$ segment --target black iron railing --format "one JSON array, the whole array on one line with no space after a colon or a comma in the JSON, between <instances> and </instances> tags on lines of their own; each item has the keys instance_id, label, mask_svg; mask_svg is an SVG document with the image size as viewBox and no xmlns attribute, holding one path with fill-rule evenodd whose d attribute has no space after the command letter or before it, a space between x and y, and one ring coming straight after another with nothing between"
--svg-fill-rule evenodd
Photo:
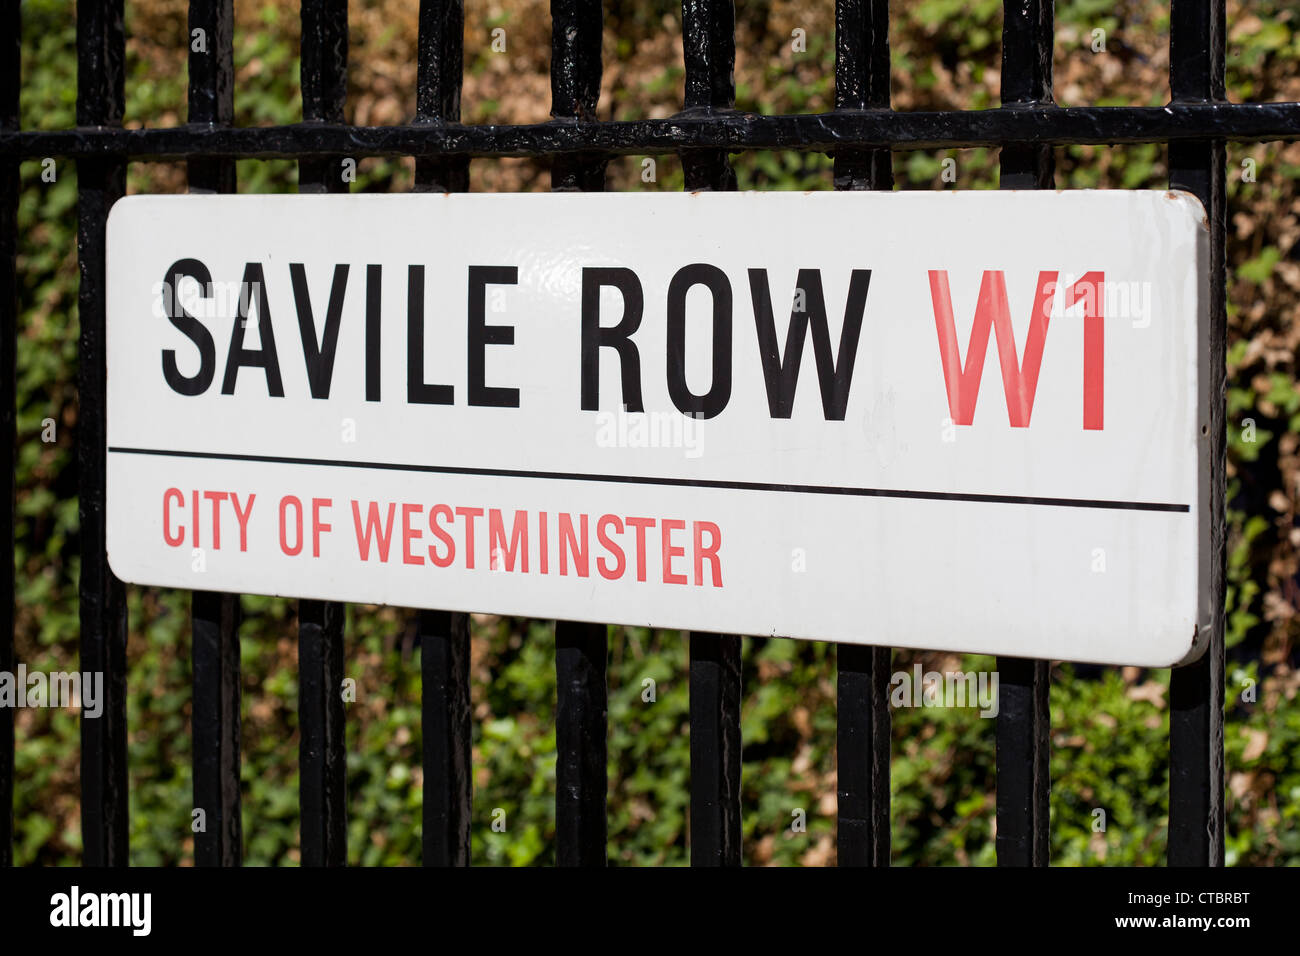
<instances>
[{"instance_id":1,"label":"black iron railing","mask_svg":"<svg viewBox=\"0 0 1300 956\"><path fill-rule=\"evenodd\" d=\"M1001 109L902 113L889 110L888 0L836 0L836 108L820 115L764 116L734 111L734 13L731 0L683 0L686 95L682 113L667 120L597 122L603 18L599 0L552 0L552 123L472 127L459 123L463 20L462 0L421 0L417 116L408 126L360 128L346 125L347 0L304 0L302 7L302 124L264 128L233 128L232 0L191 0L189 27L206 31L208 50L189 54L189 123L174 129L123 130L125 41L121 0L81 0L77 6L79 80L76 130L28 131L19 129L19 4L6 2L0 20L0 443L5 448L0 535L10 548L0 588L0 669L12 670L17 206L20 159L67 156L78 162L81 340L78 444L81 530L81 670L106 672L106 703L101 719L82 721L82 816L86 865L126 865L128 855L124 588L105 559L105 229L108 210L122 193L128 160L185 159L193 192L233 192L236 158L298 158L302 192L346 191L335 170L339 156L414 155L417 191L464 191L471 157L550 157L555 190L602 190L606 163L614 155L680 153L688 189L735 189L728 151L778 149L831 153L836 189L892 189L891 150L999 146L1002 188L1051 188L1053 145L1168 142L1171 186L1194 192L1209 211L1211 229L1210 324L1213 394L1223 395L1225 370L1224 142L1300 139L1300 103L1230 104L1224 101L1224 0L1173 0L1171 20L1171 103L1165 107L1058 108L1052 104L1052 0L1006 0L1004 15ZM239 596L197 592L193 596L194 789L210 825L196 836L196 861L203 866L240 863ZM606 861L606 630L598 625L557 622L557 861L600 866ZM418 617L423 656L424 864L468 864L471 793L468 629L466 615L425 610ZM344 657L343 606L304 600L300 604L301 843L304 865L346 863L345 757L340 687ZM691 859L696 866L740 864L740 639L691 638ZM838 652L839 864L889 864L889 648L841 645ZM1186 865L1223 864L1223 628L1219 617L1206 656L1172 677L1169 863ZM1046 865L1048 853L1048 663L1000 659L1001 705L997 729L997 852L1000 865ZM1225 407L1219 402L1213 420L1214 608L1224 607ZM13 712L0 708L0 800L13 807ZM12 812L0 813L0 861L11 861Z\"/></svg>"}]
</instances>

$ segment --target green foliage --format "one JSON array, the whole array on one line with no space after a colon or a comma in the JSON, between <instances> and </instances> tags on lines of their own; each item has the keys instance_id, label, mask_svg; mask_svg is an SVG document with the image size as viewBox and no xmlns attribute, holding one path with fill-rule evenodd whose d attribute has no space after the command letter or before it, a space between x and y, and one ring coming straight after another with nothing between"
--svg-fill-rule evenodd
<instances>
[{"instance_id":1,"label":"green foliage","mask_svg":"<svg viewBox=\"0 0 1300 956\"><path fill-rule=\"evenodd\" d=\"M1002 4L999 0L922 0L911 10L911 16L945 43L945 52L957 59L969 60L1000 43Z\"/></svg>"},{"instance_id":2,"label":"green foliage","mask_svg":"<svg viewBox=\"0 0 1300 956\"><path fill-rule=\"evenodd\" d=\"M1073 668L1065 664L1052 687L1052 859L1064 865L1122 864L1127 865L1160 865L1165 858L1168 780L1168 671L1152 672L1142 684L1126 681L1113 668L1090 680L1073 679ZM1104 823L1104 832L1093 827ZM1104 819L1094 812L1104 810Z\"/></svg>"}]
</instances>

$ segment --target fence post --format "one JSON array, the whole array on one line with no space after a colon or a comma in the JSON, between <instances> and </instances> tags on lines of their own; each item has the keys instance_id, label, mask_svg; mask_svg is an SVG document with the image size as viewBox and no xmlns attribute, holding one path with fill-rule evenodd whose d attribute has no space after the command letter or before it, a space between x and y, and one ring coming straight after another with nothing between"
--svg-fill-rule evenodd
<instances>
[{"instance_id":1,"label":"fence post","mask_svg":"<svg viewBox=\"0 0 1300 956\"><path fill-rule=\"evenodd\" d=\"M238 866L242 858L241 789L240 780L240 596L195 590L192 595L191 651L193 676L193 781L194 807L205 812L204 828L193 835L196 866ZM229 125L233 123L233 0L191 0L188 19L189 53L188 122L192 124ZM188 162L189 189L193 193L235 193L234 160L195 158ZM192 42L196 30L202 30L203 44Z\"/></svg>"},{"instance_id":2,"label":"fence post","mask_svg":"<svg viewBox=\"0 0 1300 956\"><path fill-rule=\"evenodd\" d=\"M689 711L690 715L690 850L692 866L741 866L742 860L741 780L742 776L740 715L742 687L741 674L741 637L734 635L692 633L689 637L690 667Z\"/></svg>"},{"instance_id":3,"label":"fence post","mask_svg":"<svg viewBox=\"0 0 1300 956\"><path fill-rule=\"evenodd\" d=\"M423 817L422 828L423 862L425 866L469 866L471 849L472 769L469 681L470 643L468 614L441 611L420 611L419 618L422 675Z\"/></svg>"},{"instance_id":4,"label":"fence post","mask_svg":"<svg viewBox=\"0 0 1300 956\"><path fill-rule=\"evenodd\" d=\"M1224 640L1226 540L1226 298L1225 148L1221 139L1171 143L1169 147L1170 187L1193 192L1205 207L1210 233L1209 319L1208 340L1199 346L1208 350L1210 407L1206 411L1211 467L1208 500L1198 501L1202 521L1209 521L1211 541L1210 600L1213 616L1208 648L1196 664L1172 670L1170 700L1170 775L1168 863L1172 866L1222 866L1224 862ZM1225 97L1225 6L1222 0L1173 0L1170 21L1170 82L1173 103L1222 101Z\"/></svg>"},{"instance_id":5,"label":"fence post","mask_svg":"<svg viewBox=\"0 0 1300 956\"><path fill-rule=\"evenodd\" d=\"M578 622L556 621L557 706L556 711L557 761L556 778L556 859L559 866L605 866L607 862L607 698L606 672L608 642L606 626Z\"/></svg>"},{"instance_id":6,"label":"fence post","mask_svg":"<svg viewBox=\"0 0 1300 956\"><path fill-rule=\"evenodd\" d=\"M83 855L86 866L127 866L129 835L126 706L126 663L127 617L124 587L107 565L105 517L106 437L105 258L106 222L110 206L125 192L125 158L118 156L95 156L78 159L79 343L77 447L81 562L80 585L81 671L104 674L104 701L101 717L81 720L81 767ZM125 50L122 0L79 0L77 7L78 86L77 121L79 126L120 126L124 112Z\"/></svg>"},{"instance_id":7,"label":"fence post","mask_svg":"<svg viewBox=\"0 0 1300 956\"><path fill-rule=\"evenodd\" d=\"M423 802L422 846L424 866L469 866L471 853L472 763L469 671L470 635L468 615L443 611L419 611L418 619L422 669ZM463 66L463 0L421 0L419 11L417 98L416 123L458 122ZM416 160L415 192L460 192L468 189L469 164L466 158L423 157Z\"/></svg>"},{"instance_id":8,"label":"fence post","mask_svg":"<svg viewBox=\"0 0 1300 956\"><path fill-rule=\"evenodd\" d=\"M607 862L607 677L608 630L605 625L568 621L556 621L557 715L557 776L556 817L557 863L562 866L604 866ZM595 121L601 81L603 17L600 0L552 0L552 50L551 67L552 115L559 121ZM605 184L605 159L599 155L555 156L552 167L552 189L559 191L602 191Z\"/></svg>"},{"instance_id":9,"label":"fence post","mask_svg":"<svg viewBox=\"0 0 1300 956\"><path fill-rule=\"evenodd\" d=\"M888 693L891 652L889 648L842 644L836 648L837 682L837 863L841 866L888 866L890 861L890 790L891 722ZM890 105L889 18L888 0L836 0L836 34L835 109L840 110L888 109ZM890 149L863 150L846 149L835 152L833 177L836 190L893 190L892 155Z\"/></svg>"},{"instance_id":10,"label":"fence post","mask_svg":"<svg viewBox=\"0 0 1300 956\"><path fill-rule=\"evenodd\" d=\"M14 532L16 469L16 356L19 321L16 274L17 208L19 185L19 158L4 157L0 162L0 445L3 449L0 480L0 546L7 550L0 568L0 671L12 673L15 667L14 624L15 579L14 568ZM0 131L18 131L20 124L21 7L11 2L0 11L0 34L11 38L0 43ZM12 866L13 823L14 724L12 708L0 708L0 866Z\"/></svg>"},{"instance_id":11,"label":"fence post","mask_svg":"<svg viewBox=\"0 0 1300 956\"><path fill-rule=\"evenodd\" d=\"M688 634L690 659L691 769L691 861L694 866L740 866L742 857L740 800L741 768L740 704L741 698L741 640L737 635ZM685 83L684 113L709 115L734 109L735 15L733 0L682 0ZM681 149L686 190L735 191L737 178L724 149Z\"/></svg>"},{"instance_id":12,"label":"fence post","mask_svg":"<svg viewBox=\"0 0 1300 956\"><path fill-rule=\"evenodd\" d=\"M684 113L709 115L734 109L735 16L733 0L683 0L682 9L685 85ZM725 150L683 149L681 153L686 189L690 191L703 190L727 191L736 189L736 177Z\"/></svg>"},{"instance_id":13,"label":"fence post","mask_svg":"<svg viewBox=\"0 0 1300 956\"><path fill-rule=\"evenodd\" d=\"M337 602L299 601L300 784L302 863L311 866L346 866L346 762L344 713L341 694L344 671L344 643L345 607ZM301 80L304 122L343 122L346 96L348 38L346 0L302 0ZM301 193L344 193L349 190L342 173L342 156L299 161L299 187Z\"/></svg>"},{"instance_id":14,"label":"fence post","mask_svg":"<svg viewBox=\"0 0 1300 956\"><path fill-rule=\"evenodd\" d=\"M416 123L436 124L459 121L463 65L463 35L464 29L463 0L421 0L419 10L417 97ZM466 157L420 157L416 159L415 191L467 192L469 163Z\"/></svg>"},{"instance_id":15,"label":"fence post","mask_svg":"<svg viewBox=\"0 0 1300 956\"><path fill-rule=\"evenodd\" d=\"M1048 661L998 657L997 662L1000 701L996 727L996 847L999 866L1047 866L1049 858L1050 774L1050 670ZM1052 105L1053 0L1005 0L1002 61L1002 106L1042 107ZM1000 189L1051 189L1054 181L1054 147L1047 145L1009 144L1000 149Z\"/></svg>"}]
</instances>

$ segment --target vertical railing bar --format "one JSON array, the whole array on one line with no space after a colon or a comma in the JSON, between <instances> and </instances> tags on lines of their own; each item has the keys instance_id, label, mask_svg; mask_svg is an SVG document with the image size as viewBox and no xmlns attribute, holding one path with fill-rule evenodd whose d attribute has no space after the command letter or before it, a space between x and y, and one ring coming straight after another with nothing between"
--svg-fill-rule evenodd
<instances>
[{"instance_id":1,"label":"vertical railing bar","mask_svg":"<svg viewBox=\"0 0 1300 956\"><path fill-rule=\"evenodd\" d=\"M239 866L242 859L242 831L240 775L240 596L195 590L192 595L193 745L193 781L194 807L204 812L204 827L195 833L194 856L197 866ZM233 124L233 0L190 0L187 35L202 31L203 44L191 42L189 56L188 122L227 125ZM191 193L233 193L235 189L235 162L229 159L191 158L187 164Z\"/></svg>"},{"instance_id":2,"label":"vertical railing bar","mask_svg":"<svg viewBox=\"0 0 1300 956\"><path fill-rule=\"evenodd\" d=\"M343 679L345 607L339 603L303 600L299 602L299 677L301 848L303 866L346 866L346 760L344 714L341 692ZM304 121L343 122L347 79L348 30L346 0L303 0L301 7L302 30L301 81ZM349 190L343 177L341 156L299 162L299 192L304 193L343 193Z\"/></svg>"},{"instance_id":3,"label":"vertical railing bar","mask_svg":"<svg viewBox=\"0 0 1300 956\"><path fill-rule=\"evenodd\" d=\"M690 661L689 711L690 723L690 853L692 866L740 866L742 862L741 775L741 637L729 634L691 633L688 638Z\"/></svg>"},{"instance_id":4,"label":"vertical railing bar","mask_svg":"<svg viewBox=\"0 0 1300 956\"><path fill-rule=\"evenodd\" d=\"M556 730L557 763L556 778L556 861L559 866L605 866L607 862L607 626L562 620L556 622L556 661L557 683Z\"/></svg>"},{"instance_id":5,"label":"vertical railing bar","mask_svg":"<svg viewBox=\"0 0 1300 956\"><path fill-rule=\"evenodd\" d=\"M423 865L427 866L468 866L470 862L472 796L469 615L461 613L420 610L418 624L422 664L422 755L424 772L422 822Z\"/></svg>"},{"instance_id":6,"label":"vertical railing bar","mask_svg":"<svg viewBox=\"0 0 1300 956\"><path fill-rule=\"evenodd\" d=\"M697 866L740 866L742 857L740 704L741 698L741 638L735 635L701 634L688 634L690 673L691 816L690 825L691 863ZM734 109L735 15L733 0L683 0L682 10L685 81L684 113L709 115ZM736 189L736 177L725 150L681 150L686 190L727 191Z\"/></svg>"},{"instance_id":7,"label":"vertical railing bar","mask_svg":"<svg viewBox=\"0 0 1300 956\"><path fill-rule=\"evenodd\" d=\"M891 718L888 695L892 651L887 647L841 644L837 646L837 862L839 866L890 866L890 792Z\"/></svg>"},{"instance_id":8,"label":"vertical railing bar","mask_svg":"<svg viewBox=\"0 0 1300 956\"><path fill-rule=\"evenodd\" d=\"M891 106L890 87L889 16L888 0L836 0L835 109L840 110L887 109ZM889 149L872 150L840 150L834 156L834 181L837 189L893 189L892 155Z\"/></svg>"},{"instance_id":9,"label":"vertical railing bar","mask_svg":"<svg viewBox=\"0 0 1300 956\"><path fill-rule=\"evenodd\" d=\"M1209 606L1214 610L1206 652L1195 664L1172 670L1170 700L1170 770L1168 860L1170 866L1223 866L1225 857L1224 772L1224 636L1226 541L1226 348L1227 330L1225 292L1226 262L1226 153L1222 140L1204 140L1169 144L1170 188L1193 192L1205 208L1210 233L1209 326L1206 340L1198 343L1210 378L1205 388L1211 398L1208 408L1199 411L1210 443L1211 471L1207 495L1197 504L1210 529ZM1173 102L1225 101L1225 5L1223 0L1173 0L1170 18L1170 83Z\"/></svg>"},{"instance_id":10,"label":"vertical railing bar","mask_svg":"<svg viewBox=\"0 0 1300 956\"><path fill-rule=\"evenodd\" d=\"M1053 0L1005 0L1002 54L1002 107L1007 108L1030 106L1047 106L1053 103L1052 78L1053 24ZM1054 149L1051 145L1009 144L1000 150L1000 189L1051 189L1054 177Z\"/></svg>"},{"instance_id":11,"label":"vertical railing bar","mask_svg":"<svg viewBox=\"0 0 1300 956\"><path fill-rule=\"evenodd\" d=\"M605 866L607 862L607 680L608 630L605 625L561 620L556 622L557 710L556 859L559 866ZM552 48L551 67L552 115L557 121L595 120L602 75L603 12L600 0L551 0ZM550 182L554 191L601 191L605 188L606 158L596 153L554 157Z\"/></svg>"},{"instance_id":12,"label":"vertical railing bar","mask_svg":"<svg viewBox=\"0 0 1300 956\"><path fill-rule=\"evenodd\" d=\"M242 836L240 762L241 723L240 714L240 652L239 629L241 614L239 595L196 590L192 592L193 744L193 787L194 807L204 812L204 828L195 834L194 850L195 866L239 866L242 861Z\"/></svg>"},{"instance_id":13,"label":"vertical railing bar","mask_svg":"<svg viewBox=\"0 0 1300 956\"><path fill-rule=\"evenodd\" d=\"M550 76L552 93L552 116L558 121L595 120L602 74L602 55L601 50L603 15L600 0L552 0L552 52ZM558 191L604 191L607 159L597 154L556 155L552 168L552 189Z\"/></svg>"},{"instance_id":14,"label":"vertical railing bar","mask_svg":"<svg viewBox=\"0 0 1300 956\"><path fill-rule=\"evenodd\" d=\"M299 686L301 861L303 866L346 866L346 768L344 714L341 691L343 676L343 636L345 609L342 604L304 599L299 602Z\"/></svg>"},{"instance_id":15,"label":"vertical railing bar","mask_svg":"<svg viewBox=\"0 0 1300 956\"><path fill-rule=\"evenodd\" d=\"M683 0L682 9L685 80L685 113L709 115L734 109L735 16L733 0ZM686 190L726 190L736 189L736 177L725 150L685 149L681 151Z\"/></svg>"},{"instance_id":16,"label":"vertical railing bar","mask_svg":"<svg viewBox=\"0 0 1300 956\"><path fill-rule=\"evenodd\" d=\"M996 847L999 866L1047 866L1049 861L1050 773L1050 669L1048 661L999 657L997 661L1000 700L996 729ZM1004 13L1001 86L1003 107L1050 105L1052 101L1053 0L1005 0ZM1000 189L1051 189L1054 181L1054 150L1051 145L1009 144L1000 150Z\"/></svg>"},{"instance_id":17,"label":"vertical railing bar","mask_svg":"<svg viewBox=\"0 0 1300 956\"><path fill-rule=\"evenodd\" d=\"M1050 806L1049 741L1049 667L1047 661L999 656L997 660L999 709L996 719L996 851L998 866L1047 866L1049 861L1048 828Z\"/></svg>"},{"instance_id":18,"label":"vertical railing bar","mask_svg":"<svg viewBox=\"0 0 1300 956\"><path fill-rule=\"evenodd\" d=\"M190 0L187 31L192 38L196 30L201 30L205 41L202 45L191 41L188 57L188 120L190 124L205 123L214 126L230 126L234 119L233 90L233 0ZM235 191L235 164L233 160L193 157L187 163L190 192L199 193L230 193Z\"/></svg>"},{"instance_id":19,"label":"vertical railing bar","mask_svg":"<svg viewBox=\"0 0 1300 956\"><path fill-rule=\"evenodd\" d=\"M470 643L469 618L467 614L425 610L418 613L417 624L422 673L422 743L423 777L422 849L424 866L469 866L471 853L472 769L470 691ZM416 122L423 123L457 122L459 118L463 63L463 0L420 0ZM416 192L461 192L468 189L469 162L466 158L421 157L416 160L415 185Z\"/></svg>"},{"instance_id":20,"label":"vertical railing bar","mask_svg":"<svg viewBox=\"0 0 1300 956\"><path fill-rule=\"evenodd\" d=\"M14 542L16 471L16 359L19 318L16 271L19 164L17 158L0 161L0 439L4 452L3 473L0 477L0 547L5 547L0 595L0 672L13 673L15 668L14 622L15 589ZM17 131L20 126L21 9L18 3L9 3L0 11L0 34L11 38L0 43L0 130ZM13 709L0 707L0 867L13 865L13 784L15 745Z\"/></svg>"},{"instance_id":21,"label":"vertical railing bar","mask_svg":"<svg viewBox=\"0 0 1300 956\"><path fill-rule=\"evenodd\" d=\"M888 866L890 861L890 787L891 721L888 692L891 651L886 647L841 644L837 648L837 861L839 866ZM890 108L889 12L888 0L836 0L836 34L835 109ZM887 150L844 150L834 154L834 183L836 190L893 189L892 153Z\"/></svg>"},{"instance_id":22,"label":"vertical railing bar","mask_svg":"<svg viewBox=\"0 0 1300 956\"><path fill-rule=\"evenodd\" d=\"M420 0L418 28L416 122L459 121L463 69L463 0Z\"/></svg>"},{"instance_id":23,"label":"vertical railing bar","mask_svg":"<svg viewBox=\"0 0 1300 956\"><path fill-rule=\"evenodd\" d=\"M77 447L79 498L81 671L103 674L104 700L99 718L81 720L81 764L83 859L86 866L127 866L129 832L126 706L126 663L127 617L124 587L107 564L105 514L106 442L105 256L107 215L114 201L125 193L125 160L117 156L78 159L79 341ZM77 121L80 126L119 126L124 115L125 41L122 0L78 0L77 11L78 90Z\"/></svg>"},{"instance_id":24,"label":"vertical railing bar","mask_svg":"<svg viewBox=\"0 0 1300 956\"><path fill-rule=\"evenodd\" d=\"M419 10L418 62L416 123L454 123L459 121L463 70L463 43L464 21L463 0L421 0ZM468 190L469 161L467 157L420 157L416 159L415 191L463 192Z\"/></svg>"}]
</instances>

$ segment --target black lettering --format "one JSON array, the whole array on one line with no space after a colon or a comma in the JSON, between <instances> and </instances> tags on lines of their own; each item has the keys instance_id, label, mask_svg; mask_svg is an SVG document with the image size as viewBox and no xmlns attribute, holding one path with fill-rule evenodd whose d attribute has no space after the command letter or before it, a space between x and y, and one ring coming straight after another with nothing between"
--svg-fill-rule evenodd
<instances>
[{"instance_id":1,"label":"black lettering","mask_svg":"<svg viewBox=\"0 0 1300 956\"><path fill-rule=\"evenodd\" d=\"M424 265L409 265L408 277L408 404L454 404L454 386L442 384L426 384L423 379L424 347Z\"/></svg>"},{"instance_id":2,"label":"black lettering","mask_svg":"<svg viewBox=\"0 0 1300 956\"><path fill-rule=\"evenodd\" d=\"M246 264L241 284L239 304L233 327L222 389L223 394L234 394L238 368L245 367L264 368L269 396L282 398L284 394L262 266L255 262ZM250 307L251 295L255 293L258 297L260 350L244 349L243 344Z\"/></svg>"},{"instance_id":3,"label":"black lettering","mask_svg":"<svg viewBox=\"0 0 1300 956\"><path fill-rule=\"evenodd\" d=\"M317 337L303 263L290 263L290 270L300 333L310 390L313 399L328 399L336 353L342 306L350 267L346 264L336 264L328 303L323 340L318 346Z\"/></svg>"},{"instance_id":4,"label":"black lettering","mask_svg":"<svg viewBox=\"0 0 1300 956\"><path fill-rule=\"evenodd\" d=\"M871 274L871 270L852 270L837 360L832 355L820 270L803 268L798 272L796 295L802 293L803 309L792 308L783 357L779 349L766 269L749 269L748 273L763 370L771 417L779 419L790 419L805 340L810 328L825 420L844 421Z\"/></svg>"},{"instance_id":5,"label":"black lettering","mask_svg":"<svg viewBox=\"0 0 1300 956\"><path fill-rule=\"evenodd\" d=\"M179 394L187 396L199 395L208 389L215 375L215 344L211 334L202 323L184 310L179 302L179 288L182 278L188 277L196 279L200 285L203 299L212 296L212 281L210 271L200 260L186 258L174 262L165 273L162 290L163 299L169 321L193 342L199 351L200 368L192 378L181 375L177 366L175 350L165 349L162 353L163 374L168 385Z\"/></svg>"},{"instance_id":6,"label":"black lettering","mask_svg":"<svg viewBox=\"0 0 1300 956\"><path fill-rule=\"evenodd\" d=\"M468 272L468 398L469 405L496 407L519 407L519 390L515 388L485 386L485 347L490 344L511 346L514 342L514 326L490 326L486 324L485 313L486 285L512 285L517 283L518 268L513 266L470 266Z\"/></svg>"},{"instance_id":7,"label":"black lettering","mask_svg":"<svg viewBox=\"0 0 1300 956\"><path fill-rule=\"evenodd\" d=\"M680 412L708 419L717 416L729 402L732 380L732 289L723 270L711 265L696 263L684 267L676 273L670 283L667 295L667 378L670 397ZM712 293L712 381L708 392L700 397L690 391L685 380L685 302L688 291L694 285L705 285Z\"/></svg>"},{"instance_id":8,"label":"black lettering","mask_svg":"<svg viewBox=\"0 0 1300 956\"><path fill-rule=\"evenodd\" d=\"M366 358L365 383L366 401L377 402L381 400L380 378L381 364L380 348L381 344L381 266L377 264L367 265L366 294L366 334L365 338Z\"/></svg>"},{"instance_id":9,"label":"black lettering","mask_svg":"<svg viewBox=\"0 0 1300 956\"><path fill-rule=\"evenodd\" d=\"M636 344L631 339L642 321L644 298L641 284L633 269L618 267L614 268L584 268L582 272L581 321L581 409L597 410L599 406L599 348L608 347L616 350L620 364L621 390L624 406L628 412L642 412L644 408L642 399L639 354ZM624 301L623 315L617 325L606 327L600 326L600 291L603 286L617 287Z\"/></svg>"}]
</instances>

